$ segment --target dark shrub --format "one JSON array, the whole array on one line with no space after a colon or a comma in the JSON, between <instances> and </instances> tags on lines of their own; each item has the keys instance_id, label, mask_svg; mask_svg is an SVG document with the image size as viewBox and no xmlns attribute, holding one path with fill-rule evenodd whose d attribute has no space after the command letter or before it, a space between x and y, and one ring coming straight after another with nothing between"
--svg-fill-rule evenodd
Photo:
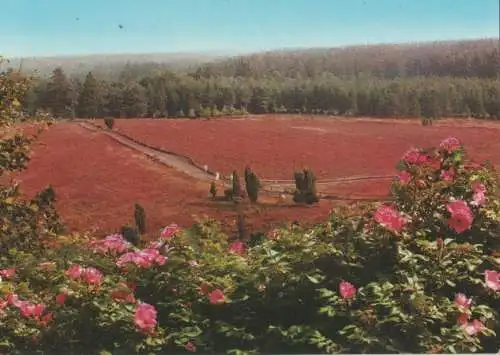
<instances>
[{"instance_id":1,"label":"dark shrub","mask_svg":"<svg viewBox=\"0 0 500 355\"><path fill-rule=\"evenodd\" d=\"M108 129L113 129L114 123L114 118L104 118L104 122Z\"/></svg>"},{"instance_id":2,"label":"dark shrub","mask_svg":"<svg viewBox=\"0 0 500 355\"><path fill-rule=\"evenodd\" d=\"M140 234L145 234L146 230L146 216L144 208L139 204L136 203L134 207L134 217L135 223Z\"/></svg>"},{"instance_id":3,"label":"dark shrub","mask_svg":"<svg viewBox=\"0 0 500 355\"><path fill-rule=\"evenodd\" d=\"M257 202L260 188L260 181L257 176L253 171L251 171L250 167L246 167L245 172L245 181L247 194L251 202L253 203Z\"/></svg>"},{"instance_id":4,"label":"dark shrub","mask_svg":"<svg viewBox=\"0 0 500 355\"><path fill-rule=\"evenodd\" d=\"M296 189L294 193L293 201L297 203L313 204L319 201L316 190L316 179L314 173L309 169L304 169L303 172L297 172L294 174Z\"/></svg>"},{"instance_id":5,"label":"dark shrub","mask_svg":"<svg viewBox=\"0 0 500 355\"><path fill-rule=\"evenodd\" d=\"M138 229L132 226L128 225L124 225L121 229L121 233L124 238L129 242L135 246L139 246L141 238Z\"/></svg>"}]
</instances>

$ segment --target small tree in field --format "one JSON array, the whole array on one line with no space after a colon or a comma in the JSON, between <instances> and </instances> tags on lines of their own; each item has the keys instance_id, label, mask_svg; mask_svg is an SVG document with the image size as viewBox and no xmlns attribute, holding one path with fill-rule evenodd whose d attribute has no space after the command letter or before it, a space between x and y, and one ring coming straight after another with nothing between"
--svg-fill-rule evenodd
<instances>
[{"instance_id":1,"label":"small tree in field","mask_svg":"<svg viewBox=\"0 0 500 355\"><path fill-rule=\"evenodd\" d=\"M236 170L234 170L232 176L232 192L233 198L241 196L242 193L241 184L238 173Z\"/></svg>"},{"instance_id":2,"label":"small tree in field","mask_svg":"<svg viewBox=\"0 0 500 355\"><path fill-rule=\"evenodd\" d=\"M139 232L139 233L144 234L146 231L146 216L144 208L139 204L137 202L134 207L134 215L135 223Z\"/></svg>"},{"instance_id":3,"label":"small tree in field","mask_svg":"<svg viewBox=\"0 0 500 355\"><path fill-rule=\"evenodd\" d=\"M245 181L247 194L251 202L253 203L257 202L260 188L260 181L257 176L250 168L251 167L246 167L245 170Z\"/></svg>"},{"instance_id":4,"label":"small tree in field","mask_svg":"<svg viewBox=\"0 0 500 355\"><path fill-rule=\"evenodd\" d=\"M210 194L211 194L213 198L215 198L217 194L217 187L214 181L212 181L210 185Z\"/></svg>"},{"instance_id":5,"label":"small tree in field","mask_svg":"<svg viewBox=\"0 0 500 355\"><path fill-rule=\"evenodd\" d=\"M316 178L311 169L305 169L301 172L296 172L294 175L296 187L294 194L293 201L297 203L313 204L319 201L316 190Z\"/></svg>"},{"instance_id":6,"label":"small tree in field","mask_svg":"<svg viewBox=\"0 0 500 355\"><path fill-rule=\"evenodd\" d=\"M105 117L104 122L107 128L111 130L112 128L113 130L114 122L114 118L106 118Z\"/></svg>"}]
</instances>

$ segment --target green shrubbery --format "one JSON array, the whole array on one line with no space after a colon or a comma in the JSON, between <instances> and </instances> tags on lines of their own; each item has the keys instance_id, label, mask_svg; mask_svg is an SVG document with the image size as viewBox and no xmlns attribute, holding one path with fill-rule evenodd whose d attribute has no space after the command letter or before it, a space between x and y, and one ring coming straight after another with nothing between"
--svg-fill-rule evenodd
<instances>
[{"instance_id":1,"label":"green shrubbery","mask_svg":"<svg viewBox=\"0 0 500 355\"><path fill-rule=\"evenodd\" d=\"M305 169L301 172L296 172L294 175L296 187L293 198L293 201L297 203L313 204L319 201L316 190L316 178L311 169Z\"/></svg>"},{"instance_id":2,"label":"green shrubbery","mask_svg":"<svg viewBox=\"0 0 500 355\"><path fill-rule=\"evenodd\" d=\"M214 197L214 200L217 195L218 190L217 189L216 183L213 180L210 185L210 187L209 191L213 199Z\"/></svg>"},{"instance_id":3,"label":"green shrubbery","mask_svg":"<svg viewBox=\"0 0 500 355\"><path fill-rule=\"evenodd\" d=\"M447 139L438 150L408 151L399 165L402 170L392 187L395 200L391 205L367 205L360 209L337 209L326 222L307 229L296 227L272 231L260 241L251 245L243 241L230 242L212 221L200 222L191 229L181 231L174 225L165 228L160 239L141 249L131 246L119 234L97 241L58 239L59 247L46 250L36 258L28 250L11 250L2 256L0 267L5 275L1 289L3 309L0 328L5 336L2 351L44 349L68 352L83 351L171 352L179 351L263 353L374 352L461 352L496 351L500 345L495 335L499 332L500 286L498 267L500 204L497 181L489 167L470 164L457 140Z\"/></svg>"},{"instance_id":4,"label":"green shrubbery","mask_svg":"<svg viewBox=\"0 0 500 355\"><path fill-rule=\"evenodd\" d=\"M114 125L114 118L104 118L104 122L107 128L111 130L113 129Z\"/></svg>"},{"instance_id":5,"label":"green shrubbery","mask_svg":"<svg viewBox=\"0 0 500 355\"><path fill-rule=\"evenodd\" d=\"M145 210L140 204L136 203L134 206L134 218L135 224L140 234L145 234L146 232L146 215Z\"/></svg>"},{"instance_id":6,"label":"green shrubbery","mask_svg":"<svg viewBox=\"0 0 500 355\"><path fill-rule=\"evenodd\" d=\"M260 187L260 182L256 174L247 166L244 173L246 190L249 200L253 203L257 203Z\"/></svg>"}]
</instances>

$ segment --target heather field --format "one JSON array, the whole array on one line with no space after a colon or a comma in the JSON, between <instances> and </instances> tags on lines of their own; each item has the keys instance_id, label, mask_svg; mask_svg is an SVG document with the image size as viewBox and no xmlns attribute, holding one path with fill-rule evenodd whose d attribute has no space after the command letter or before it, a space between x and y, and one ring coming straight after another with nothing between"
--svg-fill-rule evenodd
<instances>
[{"instance_id":1,"label":"heather field","mask_svg":"<svg viewBox=\"0 0 500 355\"><path fill-rule=\"evenodd\" d=\"M137 119L115 120L115 130L155 147L164 149L188 156L200 165L208 165L211 170L228 174L234 169L243 170L247 164L265 179L293 179L293 170L305 167L312 168L320 180L361 175L385 175L394 173L394 164L408 148L415 147L433 146L447 136L455 136L466 145L472 158L480 161L489 160L495 165L500 165L500 125L488 122L472 122L468 120L444 120L431 127L422 127L419 120L402 120L298 118L290 119L286 116L259 116L259 118L243 119L188 120L168 119L163 120L147 119Z\"/></svg>"},{"instance_id":2,"label":"heather field","mask_svg":"<svg viewBox=\"0 0 500 355\"><path fill-rule=\"evenodd\" d=\"M27 195L32 196L48 184L52 184L57 194L57 207L69 231L94 232L99 236L118 230L123 224L132 222L133 204L137 202L144 206L147 213L148 231L154 232L166 224L173 222L186 227L194 223L196 217L212 217L221 220L226 231L234 233L236 213L231 203L211 200L208 193L209 186L173 169L152 161L140 153L123 146L101 133L91 132L73 123L58 123L47 130L33 146L32 159L27 170L16 176ZM295 205L291 200L281 201L275 196L263 196L256 206L244 206L247 226L260 230L294 220L313 222L322 221L335 204L385 196L387 192L388 181L343 183L327 188L331 198L311 207ZM25 133L30 134L33 129L26 129Z\"/></svg>"}]
</instances>

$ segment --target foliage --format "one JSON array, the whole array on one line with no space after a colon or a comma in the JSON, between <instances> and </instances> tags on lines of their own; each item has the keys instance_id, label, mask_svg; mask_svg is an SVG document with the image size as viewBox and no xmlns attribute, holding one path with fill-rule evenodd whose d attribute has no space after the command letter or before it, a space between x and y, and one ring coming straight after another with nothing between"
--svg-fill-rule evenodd
<instances>
[{"instance_id":1,"label":"foliage","mask_svg":"<svg viewBox=\"0 0 500 355\"><path fill-rule=\"evenodd\" d=\"M98 81L95 77L92 72L89 72L86 77L79 95L76 109L78 117L83 118L93 118L98 117L100 112L102 112L103 106L101 91L102 91Z\"/></svg>"},{"instance_id":2,"label":"foliage","mask_svg":"<svg viewBox=\"0 0 500 355\"><path fill-rule=\"evenodd\" d=\"M69 80L61 67L54 68L54 70L46 88L43 99L46 103L45 107L51 112L51 114L58 118L66 118L74 116L74 104L73 95L74 93L72 84Z\"/></svg>"},{"instance_id":3,"label":"foliage","mask_svg":"<svg viewBox=\"0 0 500 355\"><path fill-rule=\"evenodd\" d=\"M12 173L23 170L29 161L29 145L45 130L44 117L33 117L29 122L22 112L22 104L21 100L29 89L32 82L31 78L24 77L15 71L0 72L0 175L2 179L0 183L0 256L4 255L10 248L17 248L21 250L30 250L35 254L43 251L53 235L63 231L57 212L54 208L55 194L53 189L49 187L30 200L20 194L18 184L12 180ZM18 125L33 125L37 132L30 138L18 132Z\"/></svg>"},{"instance_id":4,"label":"foliage","mask_svg":"<svg viewBox=\"0 0 500 355\"><path fill-rule=\"evenodd\" d=\"M257 202L260 188L260 182L257 176L250 168L251 167L246 167L245 170L244 174L245 179L245 183L247 194L251 202L253 203Z\"/></svg>"},{"instance_id":5,"label":"foliage","mask_svg":"<svg viewBox=\"0 0 500 355\"><path fill-rule=\"evenodd\" d=\"M40 108L53 111L57 116L66 117L75 110L83 116L135 118L133 117L209 117L229 114L294 113L378 117L469 117L496 118L500 117L500 100L497 71L499 63L498 40L486 40L411 46L369 46L365 48L337 49L330 52L320 51L293 53L269 53L219 61L186 71L172 71L167 68L156 67L151 63L142 66L128 65L116 76L95 69L83 79L83 86L76 80L68 80L60 67L50 80L40 79L35 89L31 91L30 108L33 112Z\"/></svg>"},{"instance_id":6,"label":"foliage","mask_svg":"<svg viewBox=\"0 0 500 355\"><path fill-rule=\"evenodd\" d=\"M229 187L224 189L224 196L225 200L230 201L233 199L233 191L232 187Z\"/></svg>"},{"instance_id":7,"label":"foliage","mask_svg":"<svg viewBox=\"0 0 500 355\"><path fill-rule=\"evenodd\" d=\"M141 234L138 229L138 228L133 226L127 225L125 225L121 227L120 235L121 234L124 238L124 239L130 243L135 246L139 245L141 241Z\"/></svg>"},{"instance_id":8,"label":"foliage","mask_svg":"<svg viewBox=\"0 0 500 355\"><path fill-rule=\"evenodd\" d=\"M215 182L213 180L210 185L210 189L209 191L213 198L215 198L217 195L217 187Z\"/></svg>"},{"instance_id":9,"label":"foliage","mask_svg":"<svg viewBox=\"0 0 500 355\"><path fill-rule=\"evenodd\" d=\"M146 215L145 210L140 204L136 203L134 206L134 218L135 224L140 234L145 234L146 232Z\"/></svg>"},{"instance_id":10,"label":"foliage","mask_svg":"<svg viewBox=\"0 0 500 355\"><path fill-rule=\"evenodd\" d=\"M297 203L313 204L319 201L316 191L316 178L311 169L305 169L301 172L296 172L294 175L296 187L293 198L293 201Z\"/></svg>"},{"instance_id":11,"label":"foliage","mask_svg":"<svg viewBox=\"0 0 500 355\"><path fill-rule=\"evenodd\" d=\"M113 129L114 123L114 118L106 117L105 119L104 117L104 122L108 129Z\"/></svg>"},{"instance_id":12,"label":"foliage","mask_svg":"<svg viewBox=\"0 0 500 355\"><path fill-rule=\"evenodd\" d=\"M232 174L232 194L233 198L241 197L242 195L241 181L240 181L238 172L235 169Z\"/></svg>"}]
</instances>

